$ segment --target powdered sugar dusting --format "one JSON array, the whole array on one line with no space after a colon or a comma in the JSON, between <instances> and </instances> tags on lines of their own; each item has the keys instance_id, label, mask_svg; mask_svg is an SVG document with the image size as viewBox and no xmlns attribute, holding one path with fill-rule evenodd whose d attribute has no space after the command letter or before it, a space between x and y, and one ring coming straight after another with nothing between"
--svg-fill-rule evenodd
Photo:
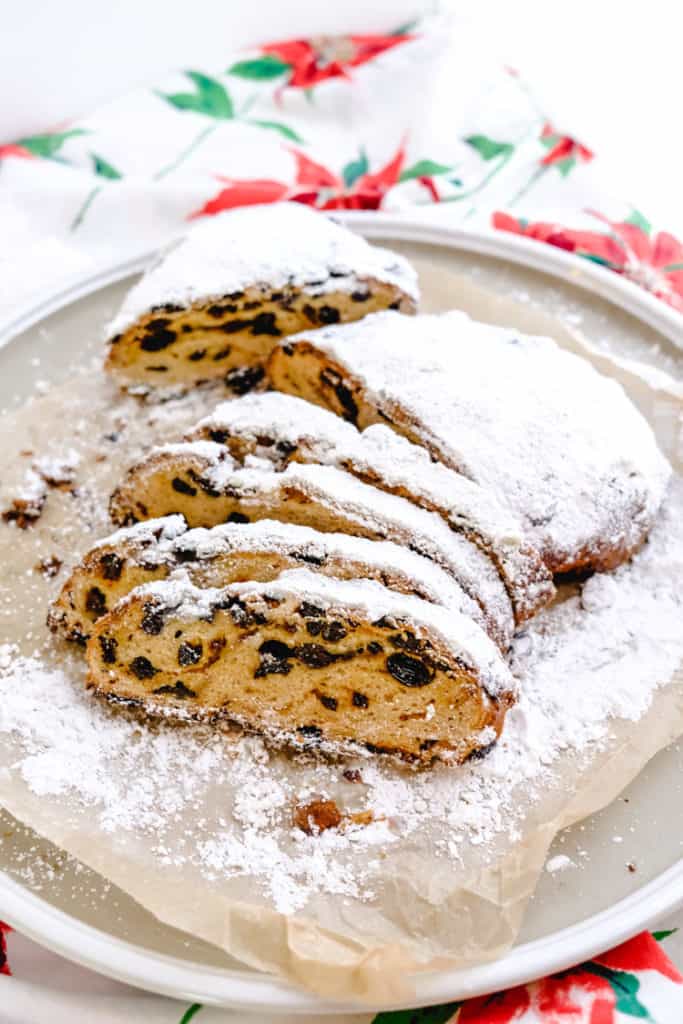
<instances>
[{"instance_id":1,"label":"powdered sugar dusting","mask_svg":"<svg viewBox=\"0 0 683 1024\"><path fill-rule=\"evenodd\" d=\"M349 374L362 382L371 401L395 420L399 409L427 447L508 503L543 549L554 554L555 565L573 552L595 549L602 542L630 547L639 544L658 508L671 471L659 450L649 425L629 401L618 383L597 373L587 361L559 348L552 340L472 321L462 312L405 318L389 311L370 315L359 324L340 325L290 337L289 344L303 338L350 370Z\"/></svg>"},{"instance_id":2,"label":"powdered sugar dusting","mask_svg":"<svg viewBox=\"0 0 683 1024\"><path fill-rule=\"evenodd\" d=\"M289 285L316 294L335 291L353 292L371 278L399 287L416 301L419 296L416 273L407 260L395 253L369 244L362 237L335 223L326 216L294 202L253 206L227 211L199 222L171 248L128 294L119 313L108 328L109 335L116 335L127 328L140 316L156 306L169 303L187 306L198 300L222 297L255 285L263 285L276 289Z\"/></svg>"},{"instance_id":3,"label":"powdered sugar dusting","mask_svg":"<svg viewBox=\"0 0 683 1024\"><path fill-rule=\"evenodd\" d=\"M442 767L417 774L375 759L313 764L270 752L259 739L218 734L199 727L146 729L111 713L82 690L82 668L75 662L64 671L37 657L20 657L8 647L0 648L0 734L17 748L13 769L35 793L95 812L102 832L149 835L159 863L190 864L218 883L240 875L258 879L260 893L284 914L305 908L317 895L337 895L371 902L378 899L390 861L386 858L395 844L429 842L431 853L456 868L472 846L482 865L490 862L500 835L514 841L537 794L552 788L561 768L584 763L610 744L615 720L637 721L649 707L656 688L670 677L683 658L683 639L680 628L683 595L683 485L677 480L648 544L632 563L611 574L595 575L576 594L544 612L514 641L513 667L520 684L520 703L509 713L502 739L485 760L458 768ZM343 810L373 812L373 824L309 836L292 827L292 807L314 795L335 799ZM342 779L344 768L359 770L362 782L353 786Z\"/></svg>"},{"instance_id":4,"label":"powdered sugar dusting","mask_svg":"<svg viewBox=\"0 0 683 1024\"><path fill-rule=\"evenodd\" d=\"M297 460L333 465L365 476L380 486L409 493L425 504L440 511L453 527L476 536L480 545L495 556L520 617L526 617L551 598L554 592L550 575L541 562L539 555L526 539L519 519L491 492L441 463L433 462L426 451L382 424L372 425L360 433L354 426L327 410L291 395L267 391L222 403L187 436L202 437L217 431L253 446L256 457L268 459L281 469L288 456L281 454L294 445Z\"/></svg>"},{"instance_id":5,"label":"powdered sugar dusting","mask_svg":"<svg viewBox=\"0 0 683 1024\"><path fill-rule=\"evenodd\" d=\"M200 527L188 531L183 517L177 515L142 522L117 531L97 544L96 548L104 546L116 548L126 545L128 558L135 552L142 556L146 564L175 566L190 549L199 568L215 558L237 552L273 552L319 565L332 559L347 564L352 561L358 568L358 575L365 576L369 572L386 581L399 579L404 588L413 588L424 598L465 613L470 613L472 603L457 582L437 564L403 546L387 541L376 541L348 534L321 533L309 527L265 519L248 524L226 523L209 529Z\"/></svg>"}]
</instances>

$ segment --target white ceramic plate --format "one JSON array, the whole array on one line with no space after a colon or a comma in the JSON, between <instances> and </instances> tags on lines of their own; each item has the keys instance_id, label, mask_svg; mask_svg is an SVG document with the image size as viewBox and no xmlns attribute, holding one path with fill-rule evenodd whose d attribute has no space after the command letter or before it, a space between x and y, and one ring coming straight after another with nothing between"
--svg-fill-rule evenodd
<instances>
[{"instance_id":1,"label":"white ceramic plate","mask_svg":"<svg viewBox=\"0 0 683 1024\"><path fill-rule=\"evenodd\" d=\"M676 744L654 759L638 779L606 810L559 836L552 852L564 852L582 867L542 878L518 942L509 953L494 963L416 978L413 1006L440 1003L515 985L579 962L629 937L683 903L680 816L683 750ZM118 890L106 886L100 877L70 862L47 886L40 871L27 882L26 859L41 863L57 855L56 850L0 813L0 831L13 833L0 844L0 910L19 930L55 952L122 981L181 999L250 1010L322 1015L362 1009L325 1003L277 979L249 970L210 946L163 925ZM577 324L600 346L627 356L650 359L668 372L680 375L683 358L681 317L624 279L561 251L512 236L473 233L365 213L348 217L355 227L408 253L466 275L472 282ZM138 259L51 295L0 325L0 406L11 406L30 393L36 377L67 375L71 359L98 351L99 330L146 259Z\"/></svg>"}]
</instances>

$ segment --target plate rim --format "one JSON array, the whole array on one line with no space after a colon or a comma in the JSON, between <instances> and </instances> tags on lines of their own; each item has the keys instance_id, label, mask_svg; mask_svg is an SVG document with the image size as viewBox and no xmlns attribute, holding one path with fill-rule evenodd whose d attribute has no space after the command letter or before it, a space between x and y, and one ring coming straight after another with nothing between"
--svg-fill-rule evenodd
<instances>
[{"instance_id":1,"label":"plate rim","mask_svg":"<svg viewBox=\"0 0 683 1024\"><path fill-rule=\"evenodd\" d=\"M85 967L144 990L179 999L235 1009L329 1015L385 1009L404 1009L457 1000L525 983L577 964L635 935L657 919L683 905L683 858L612 906L566 928L511 948L502 957L469 967L415 975L415 996L377 1007L369 1004L329 1002L272 975L245 969L218 968L157 953L115 937L59 910L0 870L0 896L4 913L21 932L41 945ZM532 268L599 296L651 327L683 350L683 317L637 285L597 265L560 250L523 237L429 223L423 219L366 213L348 213L338 218L367 237L430 244L501 258ZM23 303L15 313L0 320L0 347L50 315L87 296L144 269L159 253L155 249L88 274L80 273L46 293L44 298Z\"/></svg>"}]
</instances>

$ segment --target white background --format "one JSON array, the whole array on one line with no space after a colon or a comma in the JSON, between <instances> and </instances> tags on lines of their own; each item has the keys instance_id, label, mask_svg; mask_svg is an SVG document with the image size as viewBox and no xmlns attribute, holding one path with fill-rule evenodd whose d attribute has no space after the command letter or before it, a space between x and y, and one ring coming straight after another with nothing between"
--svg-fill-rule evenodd
<instances>
[{"instance_id":1,"label":"white background","mask_svg":"<svg viewBox=\"0 0 683 1024\"><path fill-rule=\"evenodd\" d=\"M616 193L644 209L656 222L683 230L681 102L683 98L683 4L678 0L513 0L446 0L439 6L453 9L466 26L476 25L487 46L525 73L561 129L578 136L607 162ZM387 29L436 4L427 0L255 0L73 0L0 0L0 142L43 129L85 112L134 85L151 81L166 69L203 64L220 66L231 49L256 41L300 34Z\"/></svg>"}]
</instances>

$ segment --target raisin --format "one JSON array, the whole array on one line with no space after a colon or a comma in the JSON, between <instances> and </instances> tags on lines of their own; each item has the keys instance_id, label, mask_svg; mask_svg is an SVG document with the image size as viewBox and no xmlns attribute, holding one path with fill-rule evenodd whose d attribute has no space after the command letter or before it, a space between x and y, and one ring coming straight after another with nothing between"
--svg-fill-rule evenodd
<instances>
[{"instance_id":1,"label":"raisin","mask_svg":"<svg viewBox=\"0 0 683 1024\"><path fill-rule=\"evenodd\" d=\"M313 643L300 644L296 649L296 654L297 658L310 668L321 668L326 667L333 663L336 659L335 655L319 644Z\"/></svg>"},{"instance_id":2,"label":"raisin","mask_svg":"<svg viewBox=\"0 0 683 1024\"><path fill-rule=\"evenodd\" d=\"M346 781L352 783L362 783L363 779L361 773L358 769L345 769L343 772L343 776Z\"/></svg>"},{"instance_id":3,"label":"raisin","mask_svg":"<svg viewBox=\"0 0 683 1024\"><path fill-rule=\"evenodd\" d=\"M319 738L322 734L322 730L318 726L312 725L305 725L297 728L297 732L304 736Z\"/></svg>"},{"instance_id":4,"label":"raisin","mask_svg":"<svg viewBox=\"0 0 683 1024\"><path fill-rule=\"evenodd\" d=\"M484 746L471 751L467 758L468 761L475 761L484 759L495 747L497 743L497 738L490 743Z\"/></svg>"},{"instance_id":5,"label":"raisin","mask_svg":"<svg viewBox=\"0 0 683 1024\"><path fill-rule=\"evenodd\" d=\"M213 318L219 318L225 314L232 314L236 312L238 307L232 303L226 304L213 304L206 309L206 313Z\"/></svg>"},{"instance_id":6,"label":"raisin","mask_svg":"<svg viewBox=\"0 0 683 1024\"><path fill-rule=\"evenodd\" d=\"M386 615L372 623L374 627L382 629L396 629L396 624L391 618L387 616Z\"/></svg>"},{"instance_id":7,"label":"raisin","mask_svg":"<svg viewBox=\"0 0 683 1024\"><path fill-rule=\"evenodd\" d=\"M317 312L313 306L309 304L305 304L303 307L303 313L312 324L317 325L318 321L318 316ZM290 355L292 352L287 350L286 354ZM290 346L286 346L286 348L290 348Z\"/></svg>"},{"instance_id":8,"label":"raisin","mask_svg":"<svg viewBox=\"0 0 683 1024\"><path fill-rule=\"evenodd\" d=\"M98 638L101 650L103 662L107 664L114 664L116 661L116 651L118 646L118 642L114 637L101 636Z\"/></svg>"},{"instance_id":9,"label":"raisin","mask_svg":"<svg viewBox=\"0 0 683 1024\"><path fill-rule=\"evenodd\" d=\"M333 389L341 406L343 418L355 424L358 416L358 407L354 399L351 391L342 381L341 377L336 371L326 368L321 372L320 377L321 383Z\"/></svg>"},{"instance_id":10,"label":"raisin","mask_svg":"<svg viewBox=\"0 0 683 1024\"><path fill-rule=\"evenodd\" d=\"M286 644L277 640L268 640L263 642L259 648L260 662L254 678L261 678L270 674L279 674L286 675L293 669L289 659L294 655L294 651Z\"/></svg>"},{"instance_id":11,"label":"raisin","mask_svg":"<svg viewBox=\"0 0 683 1024\"><path fill-rule=\"evenodd\" d=\"M148 365L145 369L149 372L168 372L168 367L163 365Z\"/></svg>"},{"instance_id":12,"label":"raisin","mask_svg":"<svg viewBox=\"0 0 683 1024\"><path fill-rule=\"evenodd\" d=\"M336 711L338 708L338 701L336 698L320 693L316 691L316 695L319 700L325 708L332 711Z\"/></svg>"},{"instance_id":13,"label":"raisin","mask_svg":"<svg viewBox=\"0 0 683 1024\"><path fill-rule=\"evenodd\" d=\"M220 444L225 444L230 436L229 432L224 430L211 430L209 433L209 437L211 441Z\"/></svg>"},{"instance_id":14,"label":"raisin","mask_svg":"<svg viewBox=\"0 0 683 1024\"><path fill-rule=\"evenodd\" d=\"M204 349L198 349L189 354L188 359L194 362L201 361L205 356L207 351L204 347Z\"/></svg>"},{"instance_id":15,"label":"raisin","mask_svg":"<svg viewBox=\"0 0 683 1024\"><path fill-rule=\"evenodd\" d=\"M151 692L155 695L168 695L175 696L181 699L196 698L196 692L186 686L183 682L179 680L173 685L168 684L160 687Z\"/></svg>"},{"instance_id":16,"label":"raisin","mask_svg":"<svg viewBox=\"0 0 683 1024\"><path fill-rule=\"evenodd\" d=\"M322 631L322 635L323 639L329 642L336 642L346 637L347 635L347 631L341 623L336 621L334 621L325 625Z\"/></svg>"},{"instance_id":17,"label":"raisin","mask_svg":"<svg viewBox=\"0 0 683 1024\"><path fill-rule=\"evenodd\" d=\"M352 702L355 707L366 709L369 705L369 700L367 696L357 691L354 691L352 697Z\"/></svg>"},{"instance_id":18,"label":"raisin","mask_svg":"<svg viewBox=\"0 0 683 1024\"><path fill-rule=\"evenodd\" d=\"M162 609L150 601L144 605L141 621L141 627L143 631L149 635L158 635L162 631L164 623L164 615Z\"/></svg>"},{"instance_id":19,"label":"raisin","mask_svg":"<svg viewBox=\"0 0 683 1024\"><path fill-rule=\"evenodd\" d=\"M284 659L293 657L295 653L293 649L283 642L274 639L263 641L259 648L259 653L271 655L278 658Z\"/></svg>"},{"instance_id":20,"label":"raisin","mask_svg":"<svg viewBox=\"0 0 683 1024\"><path fill-rule=\"evenodd\" d=\"M129 665L130 669L137 678L141 680L152 678L159 671L154 667L149 659L144 656L136 656Z\"/></svg>"},{"instance_id":21,"label":"raisin","mask_svg":"<svg viewBox=\"0 0 683 1024\"><path fill-rule=\"evenodd\" d=\"M230 371L225 378L226 385L237 395L244 395L254 388L264 378L264 369L260 366L247 366L236 368Z\"/></svg>"},{"instance_id":22,"label":"raisin","mask_svg":"<svg viewBox=\"0 0 683 1024\"><path fill-rule=\"evenodd\" d=\"M370 296L370 292L366 290L357 290L351 293L351 297L352 301L357 302L364 302L368 300Z\"/></svg>"},{"instance_id":23,"label":"raisin","mask_svg":"<svg viewBox=\"0 0 683 1024\"><path fill-rule=\"evenodd\" d=\"M401 300L396 300L396 301L390 304L388 308L395 311L399 310L401 305Z\"/></svg>"},{"instance_id":24,"label":"raisin","mask_svg":"<svg viewBox=\"0 0 683 1024\"><path fill-rule=\"evenodd\" d=\"M203 646L201 642L195 644L188 642L184 642L179 645L178 652L178 661L181 666L186 666L195 664L199 662L203 653Z\"/></svg>"},{"instance_id":25,"label":"raisin","mask_svg":"<svg viewBox=\"0 0 683 1024\"><path fill-rule=\"evenodd\" d=\"M176 549L174 553L175 560L180 563L185 563L196 562L198 558L197 551L191 548L183 548L179 549Z\"/></svg>"},{"instance_id":26,"label":"raisin","mask_svg":"<svg viewBox=\"0 0 683 1024\"><path fill-rule=\"evenodd\" d=\"M214 354L212 358L214 362L220 361L226 358L230 355L231 351L231 345L227 345Z\"/></svg>"},{"instance_id":27,"label":"raisin","mask_svg":"<svg viewBox=\"0 0 683 1024\"><path fill-rule=\"evenodd\" d=\"M244 302L243 307L244 310L251 310L257 308L261 304L260 300L251 300Z\"/></svg>"},{"instance_id":28,"label":"raisin","mask_svg":"<svg viewBox=\"0 0 683 1024\"><path fill-rule=\"evenodd\" d=\"M311 619L306 622L306 629L310 636L316 636L320 634L323 624L321 620L317 619Z\"/></svg>"},{"instance_id":29,"label":"raisin","mask_svg":"<svg viewBox=\"0 0 683 1024\"><path fill-rule=\"evenodd\" d=\"M324 305L318 310L319 319L322 324L334 324L339 322L340 318L340 314L337 308L328 305Z\"/></svg>"},{"instance_id":30,"label":"raisin","mask_svg":"<svg viewBox=\"0 0 683 1024\"><path fill-rule=\"evenodd\" d=\"M152 312L161 312L172 313L184 311L182 310L185 308L180 305L174 303L165 303L152 307Z\"/></svg>"},{"instance_id":31,"label":"raisin","mask_svg":"<svg viewBox=\"0 0 683 1024\"><path fill-rule=\"evenodd\" d=\"M238 512L232 512L228 517L228 522L233 523L249 523L249 517L242 513Z\"/></svg>"},{"instance_id":32,"label":"raisin","mask_svg":"<svg viewBox=\"0 0 683 1024\"><path fill-rule=\"evenodd\" d=\"M282 440L277 442L276 448L278 452L284 456L290 455L296 451L296 445L293 443L286 440Z\"/></svg>"},{"instance_id":33,"label":"raisin","mask_svg":"<svg viewBox=\"0 0 683 1024\"><path fill-rule=\"evenodd\" d=\"M410 687L422 687L432 682L433 676L429 669L422 661L403 653L394 653L387 658L386 666L391 675L402 685Z\"/></svg>"},{"instance_id":34,"label":"raisin","mask_svg":"<svg viewBox=\"0 0 683 1024\"><path fill-rule=\"evenodd\" d=\"M115 581L120 579L124 564L124 560L113 551L104 555L100 559L100 564L103 578L111 581Z\"/></svg>"},{"instance_id":35,"label":"raisin","mask_svg":"<svg viewBox=\"0 0 683 1024\"><path fill-rule=\"evenodd\" d=\"M372 654L377 654L383 652L384 648L379 642L375 641L371 641L367 646L368 652Z\"/></svg>"},{"instance_id":36,"label":"raisin","mask_svg":"<svg viewBox=\"0 0 683 1024\"><path fill-rule=\"evenodd\" d=\"M87 593L85 603L86 610L92 614L99 617L105 614L107 610L106 599L104 593L97 587L91 587Z\"/></svg>"},{"instance_id":37,"label":"raisin","mask_svg":"<svg viewBox=\"0 0 683 1024\"><path fill-rule=\"evenodd\" d=\"M143 351L150 352L157 352L166 348L176 340L176 335L174 331L164 327L158 328L152 328L153 320L147 327L147 332L140 341L140 347Z\"/></svg>"},{"instance_id":38,"label":"raisin","mask_svg":"<svg viewBox=\"0 0 683 1024\"><path fill-rule=\"evenodd\" d=\"M179 477L174 477L171 484L172 488L179 493L191 496L196 496L197 493L197 489Z\"/></svg>"},{"instance_id":39,"label":"raisin","mask_svg":"<svg viewBox=\"0 0 683 1024\"><path fill-rule=\"evenodd\" d=\"M282 332L277 326L275 313L270 312L264 312L257 315L254 319L251 330L251 334L255 336L266 335L277 337L281 336Z\"/></svg>"},{"instance_id":40,"label":"raisin","mask_svg":"<svg viewBox=\"0 0 683 1024\"><path fill-rule=\"evenodd\" d=\"M324 614L324 610L320 607L304 600L297 609L297 613L304 618L319 618Z\"/></svg>"}]
</instances>

